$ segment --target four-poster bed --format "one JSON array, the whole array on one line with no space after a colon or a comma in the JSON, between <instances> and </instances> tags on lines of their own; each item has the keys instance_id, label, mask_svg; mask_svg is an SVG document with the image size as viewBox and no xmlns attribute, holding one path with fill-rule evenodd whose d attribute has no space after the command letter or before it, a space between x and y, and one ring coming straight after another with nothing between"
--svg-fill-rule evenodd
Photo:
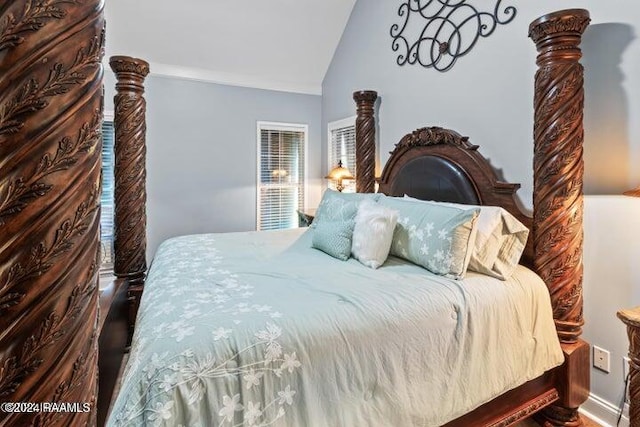
<instances>
[{"instance_id":1,"label":"four-poster bed","mask_svg":"<svg viewBox=\"0 0 640 427\"><path fill-rule=\"evenodd\" d=\"M0 265L4 277L0 283L0 307L4 332L1 338L0 397L9 401L95 401L96 340L100 341L98 423L103 424L127 341L131 337L146 275L145 244L145 109L143 81L149 70L145 61L127 57L113 57L110 62L118 80L114 120L116 131L116 210L115 283L101 294L100 319L96 327L97 203L94 192L99 173L99 149L101 58L103 38L102 3L96 0L82 3L55 2L30 8L16 3L0 8L5 24L0 33L0 145L2 176L0 191L0 226L7 230L0 242ZM519 186L499 181L488 162L467 139L450 130L425 127L405 136L396 147L383 171L379 190L387 195L426 197L447 201L503 206L532 230L522 261L541 276L549 290L555 323L565 360L564 364L508 392L446 425L508 425L536 413L546 425L581 426L577 410L589 393L589 347L580 337L582 323L582 119L583 93L579 41L590 19L585 10L567 10L546 15L530 24L530 35L539 49L535 91L534 217L530 219L518 209L513 196ZM357 191L373 193L375 161L374 91L355 92L356 109ZM93 424L93 414L2 414L0 425L30 424L65 425ZM441 176L451 186L437 195L429 183Z\"/></svg>"}]
</instances>

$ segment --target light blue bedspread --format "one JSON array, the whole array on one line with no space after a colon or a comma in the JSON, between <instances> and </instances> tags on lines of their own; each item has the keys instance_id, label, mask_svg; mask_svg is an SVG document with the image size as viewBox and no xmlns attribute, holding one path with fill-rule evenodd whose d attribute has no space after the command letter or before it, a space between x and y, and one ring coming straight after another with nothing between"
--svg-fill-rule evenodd
<instances>
[{"instance_id":1,"label":"light blue bedspread","mask_svg":"<svg viewBox=\"0 0 640 427\"><path fill-rule=\"evenodd\" d=\"M120 392L108 421L109 426L293 426L297 427L384 426L438 426L563 362L553 323L548 292L539 277L520 266L511 280L504 282L471 272L463 282L436 276L417 266L392 257L379 270L371 270L355 260L339 261L310 247L312 229L186 236L169 240L161 246L151 268L140 307L132 349Z\"/></svg>"}]
</instances>

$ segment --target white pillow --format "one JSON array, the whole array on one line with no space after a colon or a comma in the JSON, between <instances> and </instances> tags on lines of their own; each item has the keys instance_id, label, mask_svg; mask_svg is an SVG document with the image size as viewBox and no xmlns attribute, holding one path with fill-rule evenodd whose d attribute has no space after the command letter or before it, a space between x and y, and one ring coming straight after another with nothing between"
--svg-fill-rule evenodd
<instances>
[{"instance_id":1,"label":"white pillow","mask_svg":"<svg viewBox=\"0 0 640 427\"><path fill-rule=\"evenodd\" d=\"M352 255L364 265L371 268L376 269L382 265L388 257L393 237L398 215L396 211L387 207L381 205L371 200L364 200L359 204L354 226L352 244Z\"/></svg>"},{"instance_id":2,"label":"white pillow","mask_svg":"<svg viewBox=\"0 0 640 427\"><path fill-rule=\"evenodd\" d=\"M529 231L526 227L505 209L495 206L481 206L419 200L405 195L406 199L429 203L434 203L466 209L480 208L480 213L476 222L477 231L474 246L467 269L505 280L510 277L518 263L525 248Z\"/></svg>"}]
</instances>

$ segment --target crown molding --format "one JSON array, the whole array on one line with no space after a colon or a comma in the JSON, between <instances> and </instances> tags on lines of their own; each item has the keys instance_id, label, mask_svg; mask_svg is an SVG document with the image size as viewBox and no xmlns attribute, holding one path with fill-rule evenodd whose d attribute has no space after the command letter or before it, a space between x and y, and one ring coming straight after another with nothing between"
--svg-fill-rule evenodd
<instances>
[{"instance_id":1,"label":"crown molding","mask_svg":"<svg viewBox=\"0 0 640 427\"><path fill-rule=\"evenodd\" d=\"M222 72L193 67L188 67L162 63L150 62L150 75L155 77L166 78L173 78L241 87L268 90L313 95L322 95L322 85L317 85L276 81L259 77L261 76Z\"/></svg>"}]
</instances>

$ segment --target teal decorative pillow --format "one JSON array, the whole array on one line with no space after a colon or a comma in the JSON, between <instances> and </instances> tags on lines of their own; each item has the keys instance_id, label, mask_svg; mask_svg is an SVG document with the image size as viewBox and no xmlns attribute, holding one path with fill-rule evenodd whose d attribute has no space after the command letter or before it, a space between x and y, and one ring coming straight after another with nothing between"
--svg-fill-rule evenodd
<instances>
[{"instance_id":1,"label":"teal decorative pillow","mask_svg":"<svg viewBox=\"0 0 640 427\"><path fill-rule=\"evenodd\" d=\"M319 205L313 222L310 228L315 228L319 223L325 220L332 221L343 221L353 217L357 211L358 205L364 200L370 200L377 201L381 195L377 193L343 193L329 189L327 189L323 195L322 199Z\"/></svg>"},{"instance_id":2,"label":"teal decorative pillow","mask_svg":"<svg viewBox=\"0 0 640 427\"><path fill-rule=\"evenodd\" d=\"M317 223L315 229L313 230L312 247L320 250L338 259L345 261L350 257L351 252L353 231L355 222L354 219L356 211L354 209L350 218L340 221L332 221L325 219Z\"/></svg>"},{"instance_id":3,"label":"teal decorative pillow","mask_svg":"<svg viewBox=\"0 0 640 427\"><path fill-rule=\"evenodd\" d=\"M398 211L398 223L395 229L390 253L424 267L433 273L457 279L462 278L465 274L474 245L475 235L475 229L474 225L480 209L462 209L434 204L418 203L390 197L380 199L379 203Z\"/></svg>"},{"instance_id":4,"label":"teal decorative pillow","mask_svg":"<svg viewBox=\"0 0 640 427\"><path fill-rule=\"evenodd\" d=\"M479 272L503 280L509 279L519 262L526 245L529 229L503 208L494 206L482 206L426 201L410 198L405 195L405 199L422 203L441 204L462 209L470 209L479 208L480 212L476 224L477 233L468 268L469 270Z\"/></svg>"}]
</instances>

